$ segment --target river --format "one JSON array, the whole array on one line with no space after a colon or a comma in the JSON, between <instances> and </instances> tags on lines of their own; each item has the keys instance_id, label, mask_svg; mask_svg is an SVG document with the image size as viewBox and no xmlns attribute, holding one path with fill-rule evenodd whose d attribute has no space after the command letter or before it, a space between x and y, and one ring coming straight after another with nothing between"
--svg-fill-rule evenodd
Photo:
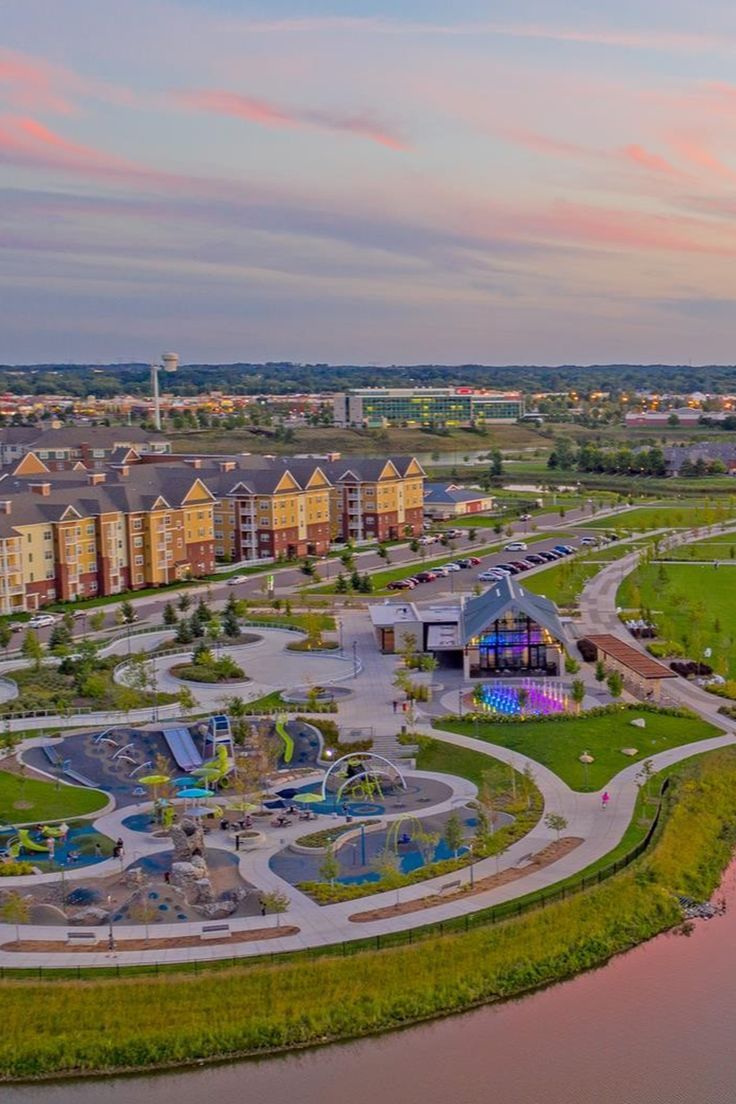
<instances>
[{"instance_id":1,"label":"river","mask_svg":"<svg viewBox=\"0 0 736 1104\"><path fill-rule=\"evenodd\" d=\"M736 1056L732 1047L736 1014L736 864L727 872L722 889L730 906L724 916L697 922L691 937L669 933L614 960L605 967L527 998L376 1038L260 1061L214 1066L177 1074L1 1088L2 1104L183 1104L200 1104L207 1099L222 1104L302 1102L309 1104L466 1104L694 1104L731 1104L736 1098Z\"/></svg>"}]
</instances>

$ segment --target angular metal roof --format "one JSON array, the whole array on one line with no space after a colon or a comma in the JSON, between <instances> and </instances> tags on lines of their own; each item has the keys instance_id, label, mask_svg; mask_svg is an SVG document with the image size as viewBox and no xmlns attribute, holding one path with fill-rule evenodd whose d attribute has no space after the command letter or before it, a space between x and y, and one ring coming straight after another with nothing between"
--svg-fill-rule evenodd
<instances>
[{"instance_id":1,"label":"angular metal roof","mask_svg":"<svg viewBox=\"0 0 736 1104\"><path fill-rule=\"evenodd\" d=\"M508 611L521 612L549 631L552 636L563 643L567 643L567 636L558 616L556 604L548 599L525 590L514 578L509 576L498 581L482 594L467 601L463 608L461 618L463 645L478 636L493 622L502 618Z\"/></svg>"}]
</instances>

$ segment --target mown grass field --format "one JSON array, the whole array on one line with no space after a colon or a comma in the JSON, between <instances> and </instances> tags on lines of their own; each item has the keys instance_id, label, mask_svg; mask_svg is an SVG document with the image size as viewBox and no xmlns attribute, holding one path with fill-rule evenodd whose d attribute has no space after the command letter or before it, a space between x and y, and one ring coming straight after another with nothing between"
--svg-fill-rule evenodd
<instances>
[{"instance_id":1,"label":"mown grass field","mask_svg":"<svg viewBox=\"0 0 736 1104\"><path fill-rule=\"evenodd\" d=\"M252 1054L363 1035L513 996L581 972L679 922L676 893L706 900L717 884L734 847L733 790L736 783L736 754L730 749L683 768L671 789L664 826L655 845L634 867L595 888L510 921L461 933L433 937L394 949L270 965L234 967L196 977L171 974L159 978L117 979L101 977L85 982L3 981L0 985L4 1028L0 1038L0 1076L6 1080L192 1063L210 1058Z\"/></svg>"},{"instance_id":2,"label":"mown grass field","mask_svg":"<svg viewBox=\"0 0 736 1104\"><path fill-rule=\"evenodd\" d=\"M588 553L559 561L525 578L524 585L528 590L551 599L560 607L571 607L577 604L578 597L586 583L610 563L644 547L646 542L628 542L620 544L616 543L601 549L595 549Z\"/></svg>"},{"instance_id":3,"label":"mown grass field","mask_svg":"<svg viewBox=\"0 0 736 1104\"><path fill-rule=\"evenodd\" d=\"M708 560L731 561L736 560L736 534L731 536L725 535L721 538L710 539L689 544L667 551L666 558L685 561L692 560Z\"/></svg>"},{"instance_id":4,"label":"mown grass field","mask_svg":"<svg viewBox=\"0 0 736 1104\"><path fill-rule=\"evenodd\" d=\"M608 530L614 532L634 532L670 528L697 528L721 523L734 516L734 508L732 503L726 501L713 505L706 505L698 502L645 506L635 508L609 518L593 518L585 522L585 527Z\"/></svg>"},{"instance_id":5,"label":"mown grass field","mask_svg":"<svg viewBox=\"0 0 736 1104\"><path fill-rule=\"evenodd\" d=\"M103 808L107 802L107 795L98 790L43 781L33 778L23 778L17 774L0 770L0 823L12 824L67 819L93 813Z\"/></svg>"},{"instance_id":6,"label":"mown grass field","mask_svg":"<svg viewBox=\"0 0 736 1104\"><path fill-rule=\"evenodd\" d=\"M484 740L528 756L552 770L575 791L597 791L607 784L623 768L665 750L721 735L718 728L696 717L680 717L631 707L622 707L618 712L599 715L570 716L558 721L526 721L514 723L498 723L469 720L444 720L436 723L439 728ZM594 757L594 762L586 767L578 759L584 750ZM643 729L632 726L630 721L638 717L644 718L647 726ZM622 753L622 748L638 748L637 756L628 757Z\"/></svg>"},{"instance_id":7,"label":"mown grass field","mask_svg":"<svg viewBox=\"0 0 736 1104\"><path fill-rule=\"evenodd\" d=\"M718 673L732 678L736 677L736 649L734 640L736 620L736 567L682 562L642 564L624 580L617 593L617 604L624 610L650 610L661 639L678 641L691 659L702 657L706 647L712 652L707 661Z\"/></svg>"}]
</instances>

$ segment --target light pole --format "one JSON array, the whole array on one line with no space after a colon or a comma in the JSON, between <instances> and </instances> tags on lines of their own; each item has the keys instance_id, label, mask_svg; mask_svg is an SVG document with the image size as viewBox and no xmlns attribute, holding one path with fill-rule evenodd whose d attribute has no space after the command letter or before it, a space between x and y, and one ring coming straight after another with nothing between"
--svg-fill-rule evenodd
<instances>
[{"instance_id":1,"label":"light pole","mask_svg":"<svg viewBox=\"0 0 736 1104\"><path fill-rule=\"evenodd\" d=\"M107 898L108 914L108 950L112 953L115 949L115 941L113 924L112 898L109 894Z\"/></svg>"},{"instance_id":2,"label":"light pole","mask_svg":"<svg viewBox=\"0 0 736 1104\"><path fill-rule=\"evenodd\" d=\"M358 670L357 643L357 639L352 642L353 660L353 679L357 678Z\"/></svg>"},{"instance_id":3,"label":"light pole","mask_svg":"<svg viewBox=\"0 0 736 1104\"><path fill-rule=\"evenodd\" d=\"M458 714L461 719L463 715L463 689L461 686L458 691Z\"/></svg>"},{"instance_id":4,"label":"light pole","mask_svg":"<svg viewBox=\"0 0 736 1104\"><path fill-rule=\"evenodd\" d=\"M360 827L361 833L361 865L364 866L366 865L366 852L365 829L365 825L361 823Z\"/></svg>"},{"instance_id":5,"label":"light pole","mask_svg":"<svg viewBox=\"0 0 736 1104\"><path fill-rule=\"evenodd\" d=\"M343 656L343 626L342 619L338 617L337 619L337 623L339 638L339 647L340 655Z\"/></svg>"}]
</instances>

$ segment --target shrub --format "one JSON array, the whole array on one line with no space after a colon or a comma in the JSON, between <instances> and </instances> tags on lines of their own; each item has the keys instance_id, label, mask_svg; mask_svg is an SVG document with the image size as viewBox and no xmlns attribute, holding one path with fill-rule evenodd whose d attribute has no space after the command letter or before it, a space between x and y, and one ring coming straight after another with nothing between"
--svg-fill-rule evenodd
<instances>
[{"instance_id":1,"label":"shrub","mask_svg":"<svg viewBox=\"0 0 736 1104\"><path fill-rule=\"evenodd\" d=\"M682 661L674 661L669 664L670 668L677 674L685 678L691 678L701 676L707 676L713 673L712 667L705 663L689 660Z\"/></svg>"},{"instance_id":2,"label":"shrub","mask_svg":"<svg viewBox=\"0 0 736 1104\"><path fill-rule=\"evenodd\" d=\"M15 861L11 860L4 863L0 864L0 877L12 877L32 874L34 869L33 865L28 862Z\"/></svg>"},{"instance_id":3,"label":"shrub","mask_svg":"<svg viewBox=\"0 0 736 1104\"><path fill-rule=\"evenodd\" d=\"M655 658L661 659L673 656L678 657L684 656L684 650L682 646L679 642L673 640L657 641L649 643L645 649Z\"/></svg>"}]
</instances>

